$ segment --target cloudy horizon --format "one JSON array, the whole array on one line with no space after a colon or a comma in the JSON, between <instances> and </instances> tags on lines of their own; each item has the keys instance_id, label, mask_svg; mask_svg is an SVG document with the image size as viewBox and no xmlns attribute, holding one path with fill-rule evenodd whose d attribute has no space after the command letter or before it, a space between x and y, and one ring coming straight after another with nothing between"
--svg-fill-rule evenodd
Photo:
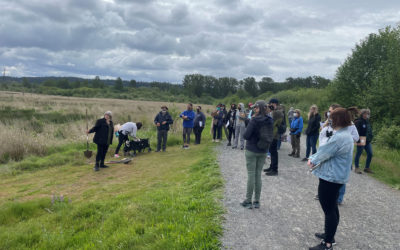
<instances>
[{"instance_id":1,"label":"cloudy horizon","mask_svg":"<svg viewBox=\"0 0 400 250\"><path fill-rule=\"evenodd\" d=\"M10 1L0 0L0 66L6 68L7 76L64 76L113 78L120 77L125 80L181 82L185 74L197 73L219 77L228 76L240 79L250 76L260 78L268 76L279 82L289 77L301 77L317 75L333 79L336 70L361 40L387 26L396 26L400 20L400 3L396 1L365 1L357 0L349 2L343 0L331 1L303 0L293 1L285 0L251 1L229 0L208 0L196 2L181 0L160 1L156 0L141 1L137 0L66 0L62 1L38 0L24 0Z\"/></svg>"}]
</instances>

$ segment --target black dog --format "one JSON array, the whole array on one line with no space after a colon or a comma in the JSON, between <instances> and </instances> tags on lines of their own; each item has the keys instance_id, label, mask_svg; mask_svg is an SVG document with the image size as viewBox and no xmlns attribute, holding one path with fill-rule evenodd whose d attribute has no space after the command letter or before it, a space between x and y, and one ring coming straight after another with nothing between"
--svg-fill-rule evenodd
<instances>
[{"instance_id":1,"label":"black dog","mask_svg":"<svg viewBox=\"0 0 400 250\"><path fill-rule=\"evenodd\" d=\"M149 139L147 138L143 139L140 139L140 141L133 141L133 140L125 142L124 151L125 154L129 154L132 156L136 156L136 152L138 151L139 153L143 151L147 148L148 148L148 152L151 152L152 150L149 143ZM134 152L131 152L132 151Z\"/></svg>"}]
</instances>

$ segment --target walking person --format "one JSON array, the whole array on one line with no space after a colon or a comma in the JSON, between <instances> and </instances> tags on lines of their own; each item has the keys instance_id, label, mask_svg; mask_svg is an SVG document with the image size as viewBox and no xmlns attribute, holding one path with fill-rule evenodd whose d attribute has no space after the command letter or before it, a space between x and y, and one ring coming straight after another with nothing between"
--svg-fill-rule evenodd
<instances>
[{"instance_id":1,"label":"walking person","mask_svg":"<svg viewBox=\"0 0 400 250\"><path fill-rule=\"evenodd\" d=\"M316 154L317 150L316 146L318 141L319 135L321 117L318 112L318 108L316 105L312 105L310 108L308 115L308 126L305 133L306 133L307 137L306 138L306 154L305 158L302 159L302 161L308 161L310 154L312 148L312 154Z\"/></svg>"},{"instance_id":2,"label":"walking person","mask_svg":"<svg viewBox=\"0 0 400 250\"><path fill-rule=\"evenodd\" d=\"M280 139L280 135L279 133L280 127L284 118L284 114L279 106L279 100L277 99L271 99L269 102L269 108L271 111L270 113L273 120L273 139L269 149L269 151L271 159L271 163L269 168L265 170L267 176L274 176L278 175L278 142Z\"/></svg>"},{"instance_id":3,"label":"walking person","mask_svg":"<svg viewBox=\"0 0 400 250\"><path fill-rule=\"evenodd\" d=\"M261 175L265 161L269 146L273 139L273 121L271 117L267 115L267 109L265 101L257 101L254 110L254 116L250 121L244 135L246 141L246 150L245 154L248 177L247 184L246 199L240 203L243 207L250 208L259 208L260 204L261 186L262 188ZM254 193L254 199L252 198Z\"/></svg>"},{"instance_id":4,"label":"walking person","mask_svg":"<svg viewBox=\"0 0 400 250\"><path fill-rule=\"evenodd\" d=\"M104 113L104 117L96 121L95 125L91 129L86 131L87 134L91 133L95 133L93 141L97 146L96 162L94 167L94 171L99 171L100 168L107 168L108 166L104 164L105 158L109 147L112 143L114 131L113 129L114 127L112 120L112 111L108 111Z\"/></svg>"},{"instance_id":5,"label":"walking person","mask_svg":"<svg viewBox=\"0 0 400 250\"><path fill-rule=\"evenodd\" d=\"M220 105L217 105L216 109L211 115L213 118L213 142L219 142L222 138L222 129L223 125L224 115L222 108L222 104L218 104Z\"/></svg>"},{"instance_id":6,"label":"walking person","mask_svg":"<svg viewBox=\"0 0 400 250\"><path fill-rule=\"evenodd\" d=\"M363 150L365 150L367 154L366 164L365 165L364 172L368 173L372 173L374 172L370 169L370 165L373 155L371 142L373 138L373 136L372 127L369 120L370 116L370 110L368 109L362 109L360 112L360 118L355 121L355 125L358 131L360 138L360 140L357 145L357 149L355 158L354 163L355 161L355 172L361 174L361 172L359 166L359 160Z\"/></svg>"},{"instance_id":7,"label":"walking person","mask_svg":"<svg viewBox=\"0 0 400 250\"><path fill-rule=\"evenodd\" d=\"M339 194L339 190L343 184L347 183L350 175L350 168L352 161L352 154L354 146L352 137L347 127L351 125L351 117L349 112L343 108L336 108L331 114L332 126L336 132L325 145L319 147L318 152L310 157L308 164L311 168L319 165L312 173L319 178L318 192L320 204L325 216L325 233L316 233L315 236L323 240L318 246L308 248L311 250L328 250L333 249L333 245L336 244L335 240L335 236L340 216L337 201Z\"/></svg>"},{"instance_id":8,"label":"walking person","mask_svg":"<svg viewBox=\"0 0 400 250\"><path fill-rule=\"evenodd\" d=\"M183 120L183 144L182 148L187 149L189 148L190 142L190 136L194 126L194 122L195 114L193 110L193 104L191 103L190 102L187 106L187 110L183 111L180 115L180 116Z\"/></svg>"},{"instance_id":9,"label":"walking person","mask_svg":"<svg viewBox=\"0 0 400 250\"><path fill-rule=\"evenodd\" d=\"M231 146L232 138L234 139L235 138L236 116L237 109L236 104L231 104L231 107L227 115L226 121L227 120L228 138L228 142L227 146Z\"/></svg>"},{"instance_id":10,"label":"walking person","mask_svg":"<svg viewBox=\"0 0 400 250\"><path fill-rule=\"evenodd\" d=\"M157 147L156 152L160 152L162 148L163 153L164 152L166 151L167 140L168 136L168 132L170 128L170 124L171 126L173 124L173 120L171 116L168 111L168 107L164 105L164 106L161 107L161 111L157 114L154 120L154 123L157 127Z\"/></svg>"},{"instance_id":11,"label":"walking person","mask_svg":"<svg viewBox=\"0 0 400 250\"><path fill-rule=\"evenodd\" d=\"M293 119L291 123L290 129L292 152L288 155L296 158L300 158L300 142L301 134L303 127L303 119L300 114L300 110L296 109L293 114Z\"/></svg>"},{"instance_id":12,"label":"walking person","mask_svg":"<svg viewBox=\"0 0 400 250\"><path fill-rule=\"evenodd\" d=\"M246 111L243 103L239 103L238 109L236 113L235 122L235 136L233 145L232 149L234 149L238 148L238 144L240 140L240 149L243 150L244 148L244 135L246 127L246 119L247 119L246 115Z\"/></svg>"},{"instance_id":13,"label":"walking person","mask_svg":"<svg viewBox=\"0 0 400 250\"><path fill-rule=\"evenodd\" d=\"M135 123L133 122L128 122L124 124L123 124L118 132L118 140L119 140L114 156L115 158L119 158L120 157L118 153L123 143L130 139L128 136L134 137L132 138L136 141L140 140L136 137L137 130L140 130L141 126L142 128L142 123L140 122Z\"/></svg>"},{"instance_id":14,"label":"walking person","mask_svg":"<svg viewBox=\"0 0 400 250\"><path fill-rule=\"evenodd\" d=\"M205 127L206 121L206 117L202 111L201 110L201 106L197 106L196 110L197 112L195 116L194 123L194 128L195 140L195 144L200 144L201 142L201 138L202 132Z\"/></svg>"}]
</instances>

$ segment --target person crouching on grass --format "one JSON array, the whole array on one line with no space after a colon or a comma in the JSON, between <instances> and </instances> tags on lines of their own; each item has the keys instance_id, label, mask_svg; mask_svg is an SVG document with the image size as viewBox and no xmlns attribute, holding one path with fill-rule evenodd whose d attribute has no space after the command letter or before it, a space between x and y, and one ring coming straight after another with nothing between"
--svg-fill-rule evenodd
<instances>
[{"instance_id":1,"label":"person crouching on grass","mask_svg":"<svg viewBox=\"0 0 400 250\"><path fill-rule=\"evenodd\" d=\"M187 106L187 110L186 110L180 114L180 116L183 120L183 147L181 148L187 149L189 148L190 140L190 136L194 126L194 122L195 114L193 110L193 104L191 103L190 102Z\"/></svg>"},{"instance_id":2,"label":"person crouching on grass","mask_svg":"<svg viewBox=\"0 0 400 250\"><path fill-rule=\"evenodd\" d=\"M244 139L246 139L246 149L245 153L248 176L247 184L246 199L240 203L242 206L251 209L260 207L260 199L262 183L261 180L261 174L269 147L273 139L273 119L267 115L267 110L265 101L257 101L254 108L254 115L250 121L244 134ZM254 192L254 199L252 203L253 194Z\"/></svg>"},{"instance_id":3,"label":"person crouching on grass","mask_svg":"<svg viewBox=\"0 0 400 250\"><path fill-rule=\"evenodd\" d=\"M95 126L89 130L86 131L86 134L95 133L93 141L97 146L96 162L94 167L94 171L99 171L99 168L105 168L109 167L103 164L109 147L112 143L114 131L113 128L114 128L112 120L112 111L108 111L104 113L104 117L96 121Z\"/></svg>"},{"instance_id":4,"label":"person crouching on grass","mask_svg":"<svg viewBox=\"0 0 400 250\"><path fill-rule=\"evenodd\" d=\"M311 167L321 165L311 172L319 178L318 194L320 203L325 216L325 233L316 233L315 236L322 239L322 242L317 246L309 248L311 250L328 250L333 249L333 245L336 244L334 237L339 223L339 211L337 201L339 195L339 191L342 186L348 182L351 169L352 157L354 146L353 138L349 131L348 127L352 125L351 113L347 109L341 108L337 108L331 113L330 117L332 121L332 127L336 132L325 145L319 147L318 152L310 157L308 164Z\"/></svg>"},{"instance_id":5,"label":"person crouching on grass","mask_svg":"<svg viewBox=\"0 0 400 250\"><path fill-rule=\"evenodd\" d=\"M157 127L157 148L156 152L160 152L161 147L164 153L166 151L166 147L168 135L169 127L169 126L174 123L172 118L168 112L168 109L165 105L161 107L161 110L157 115L154 120L154 123Z\"/></svg>"},{"instance_id":6,"label":"person crouching on grass","mask_svg":"<svg viewBox=\"0 0 400 250\"><path fill-rule=\"evenodd\" d=\"M135 123L131 122L127 122L121 126L121 128L118 132L118 136L119 142L116 149L114 156L115 158L119 158L120 157L118 153L123 143L130 139L129 138L128 136L129 136L133 137L135 141L139 141L141 139L136 138L136 134L138 129L139 131L142 126L142 123L140 122Z\"/></svg>"}]
</instances>

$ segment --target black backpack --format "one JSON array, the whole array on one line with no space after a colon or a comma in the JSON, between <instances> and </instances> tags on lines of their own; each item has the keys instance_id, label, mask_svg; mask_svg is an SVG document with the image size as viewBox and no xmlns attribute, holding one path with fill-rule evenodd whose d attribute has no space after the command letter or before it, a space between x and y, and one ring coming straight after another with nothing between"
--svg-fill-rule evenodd
<instances>
[{"instance_id":1,"label":"black backpack","mask_svg":"<svg viewBox=\"0 0 400 250\"><path fill-rule=\"evenodd\" d=\"M265 123L261 126L260 127L258 133L258 137L257 148L261 149L262 150L268 150L273 140L273 122L271 121L267 122L269 123Z\"/></svg>"},{"instance_id":2,"label":"black backpack","mask_svg":"<svg viewBox=\"0 0 400 250\"><path fill-rule=\"evenodd\" d=\"M278 134L283 134L285 133L287 128L286 121L286 115L283 111L283 119L281 123L278 128Z\"/></svg>"}]
</instances>

